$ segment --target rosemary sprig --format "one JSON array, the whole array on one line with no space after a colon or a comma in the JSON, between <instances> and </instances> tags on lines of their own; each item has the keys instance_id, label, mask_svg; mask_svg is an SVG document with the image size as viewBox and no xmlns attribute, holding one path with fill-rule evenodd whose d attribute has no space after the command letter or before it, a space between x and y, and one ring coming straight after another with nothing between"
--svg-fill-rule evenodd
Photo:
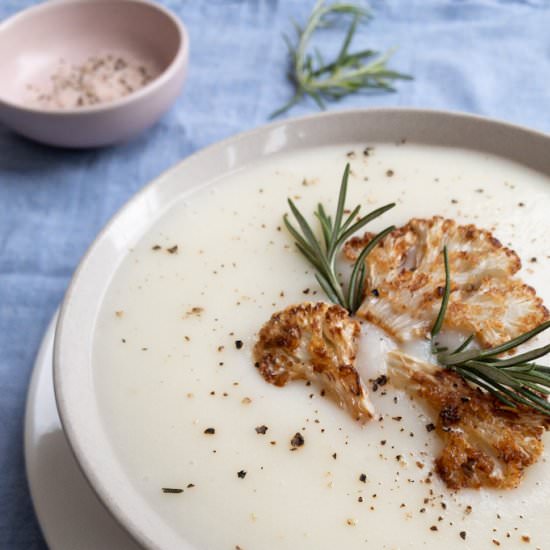
<instances>
[{"instance_id":1,"label":"rosemary sprig","mask_svg":"<svg viewBox=\"0 0 550 550\"><path fill-rule=\"evenodd\" d=\"M393 53L392 49L384 53L369 49L365 49L350 54L349 48L359 25L371 19L370 11L353 3L337 2L326 6L324 0L318 0L304 28L296 24L297 44L293 45L288 36L284 36L291 58L291 68L289 77L297 89L291 101L270 115L273 118L285 112L306 96L310 96L320 108L325 109L325 100L336 100L353 93L370 89L376 89L389 92L395 91L390 82L398 79L409 80L410 76L389 69L386 64ZM351 15L351 22L339 51L334 60L326 63L320 51L316 49L310 54L309 42L316 30L329 26L332 15Z\"/></svg>"},{"instance_id":2,"label":"rosemary sprig","mask_svg":"<svg viewBox=\"0 0 550 550\"><path fill-rule=\"evenodd\" d=\"M364 293L365 275L365 258L374 247L390 232L396 227L390 226L375 236L364 248L354 264L346 293L338 279L335 268L335 262L337 254L344 242L357 231L376 218L395 206L395 202L385 205L359 218L360 205L356 206L344 219L345 202L346 198L350 168L347 163L343 175L334 219L327 215L323 205L319 203L315 214L321 226L322 240L318 239L311 227L291 199L288 199L288 204L301 232L289 221L287 213L283 217L285 225L295 240L296 246L316 271L315 277L328 298L333 302L339 304L353 314L359 307Z\"/></svg>"},{"instance_id":3,"label":"rosemary sprig","mask_svg":"<svg viewBox=\"0 0 550 550\"><path fill-rule=\"evenodd\" d=\"M509 351L526 342L550 327L550 320L537 327L501 345L488 349L466 349L473 340L473 335L467 338L458 348L451 352L437 347L435 340L442 327L451 291L450 272L446 246L443 250L446 282L442 301L438 316L431 331L432 347L440 365L455 371L465 379L489 392L505 404L514 408L520 403L550 416L550 403L546 397L550 392L550 367L537 364L535 360L550 353L550 345L546 345L527 352L521 353L507 359L502 359L498 356Z\"/></svg>"},{"instance_id":4,"label":"rosemary sprig","mask_svg":"<svg viewBox=\"0 0 550 550\"><path fill-rule=\"evenodd\" d=\"M451 287L451 279L448 275L450 271L448 259L447 247L445 246L443 250L444 262L444 266L446 277L441 306L437 317L431 331L431 349L434 354L445 350L438 347L435 338L440 331L442 327L450 295ZM468 345L467 343L464 347Z\"/></svg>"}]
</instances>

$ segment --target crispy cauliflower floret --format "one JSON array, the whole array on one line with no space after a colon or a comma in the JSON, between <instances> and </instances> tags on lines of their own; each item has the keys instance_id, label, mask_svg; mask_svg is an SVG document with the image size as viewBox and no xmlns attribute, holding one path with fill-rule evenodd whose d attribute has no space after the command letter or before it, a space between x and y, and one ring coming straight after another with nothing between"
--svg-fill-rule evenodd
<instances>
[{"instance_id":1,"label":"crispy cauliflower floret","mask_svg":"<svg viewBox=\"0 0 550 550\"><path fill-rule=\"evenodd\" d=\"M278 386L283 386L289 381L299 379L307 380L316 384L342 408L348 411L353 418L363 423L372 417L373 409L367 397L367 393L358 373L354 367L360 330L359 323L349 317L348 312L340 306L323 303L306 303L294 305L274 314L261 330L253 352L256 365L266 381Z\"/></svg>"},{"instance_id":2,"label":"crispy cauliflower floret","mask_svg":"<svg viewBox=\"0 0 550 550\"><path fill-rule=\"evenodd\" d=\"M445 284L445 274L442 251L447 246L451 277L451 292L444 328L474 334L482 348L498 345L540 324L548 318L548 312L534 290L513 276L522 267L517 254L504 246L488 231L469 225L461 226L452 220L435 217L429 219L415 219L390 233L370 254L365 261L367 270L364 301L356 314L381 327L401 342L427 336L438 314ZM352 239L345 244L345 255L353 261L374 235L367 233L364 237Z\"/></svg>"},{"instance_id":3,"label":"crispy cauliflower floret","mask_svg":"<svg viewBox=\"0 0 550 550\"><path fill-rule=\"evenodd\" d=\"M537 461L543 452L542 434L550 427L550 418L529 408L520 406L516 409L509 408L488 394L472 387L456 373L416 359L398 351L388 353L388 375L392 384L403 389L412 396L425 401L432 413L437 432L444 444L442 452L436 460L436 471L450 489L490 487L504 489L516 487L521 480L525 469Z\"/></svg>"}]
</instances>

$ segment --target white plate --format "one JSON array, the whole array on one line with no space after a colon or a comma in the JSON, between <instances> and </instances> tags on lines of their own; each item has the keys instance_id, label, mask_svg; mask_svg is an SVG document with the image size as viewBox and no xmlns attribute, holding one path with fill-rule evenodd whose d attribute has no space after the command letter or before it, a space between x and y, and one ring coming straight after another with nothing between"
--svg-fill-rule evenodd
<instances>
[{"instance_id":1,"label":"white plate","mask_svg":"<svg viewBox=\"0 0 550 550\"><path fill-rule=\"evenodd\" d=\"M102 550L107 549L136 550L140 548L116 522L99 501L82 474L73 456L62 429L56 407L53 388L52 359L55 327L58 316L56 312L44 335L36 360L27 399L25 423L25 455L27 475L34 507L45 539L52 550Z\"/></svg>"},{"instance_id":2,"label":"white plate","mask_svg":"<svg viewBox=\"0 0 550 550\"><path fill-rule=\"evenodd\" d=\"M194 548L157 515L152 513L148 502L132 483L126 468L119 459L104 428L93 381L92 355L94 330L100 305L113 274L123 258L149 227L172 202L224 176L246 168L261 159L267 159L277 154L330 145L357 143L398 143L404 140L413 143L463 148L501 157L546 174L550 174L549 137L530 130L478 117L442 112L401 109L381 109L331 112L304 118L278 122L218 143L190 157L138 193L113 219L96 240L81 263L69 288L60 314L54 354L55 391L63 425L70 444L87 478L112 513L144 547L153 549Z\"/></svg>"}]
</instances>

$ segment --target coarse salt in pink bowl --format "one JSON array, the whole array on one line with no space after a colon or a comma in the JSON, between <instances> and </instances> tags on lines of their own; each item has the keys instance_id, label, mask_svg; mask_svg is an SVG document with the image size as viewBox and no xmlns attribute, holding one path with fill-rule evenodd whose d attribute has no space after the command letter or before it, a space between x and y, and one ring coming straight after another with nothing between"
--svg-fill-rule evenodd
<instances>
[{"instance_id":1,"label":"coarse salt in pink bowl","mask_svg":"<svg viewBox=\"0 0 550 550\"><path fill-rule=\"evenodd\" d=\"M0 122L26 137L51 145L78 148L105 146L130 139L155 123L180 95L186 73L189 54L189 40L185 27L176 16L164 8L146 0L52 0L16 14L0 24Z\"/></svg>"}]
</instances>

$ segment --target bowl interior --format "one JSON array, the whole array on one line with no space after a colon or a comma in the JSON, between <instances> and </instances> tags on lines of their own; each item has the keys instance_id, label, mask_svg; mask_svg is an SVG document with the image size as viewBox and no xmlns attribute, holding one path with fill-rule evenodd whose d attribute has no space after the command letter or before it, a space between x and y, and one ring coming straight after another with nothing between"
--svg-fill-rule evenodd
<instances>
[{"instance_id":1,"label":"bowl interior","mask_svg":"<svg viewBox=\"0 0 550 550\"><path fill-rule=\"evenodd\" d=\"M73 65L81 65L93 58L105 59L108 55L113 56L114 62L118 59L144 67L148 75L153 79L164 71L176 57L182 39L177 24L167 13L151 4L133 0L118 0L86 2L61 0L40 5L15 16L0 26L0 79L3 83L0 92L0 100L23 106L35 105L40 95L52 89L52 75L57 74L67 75Z\"/></svg>"}]
</instances>

